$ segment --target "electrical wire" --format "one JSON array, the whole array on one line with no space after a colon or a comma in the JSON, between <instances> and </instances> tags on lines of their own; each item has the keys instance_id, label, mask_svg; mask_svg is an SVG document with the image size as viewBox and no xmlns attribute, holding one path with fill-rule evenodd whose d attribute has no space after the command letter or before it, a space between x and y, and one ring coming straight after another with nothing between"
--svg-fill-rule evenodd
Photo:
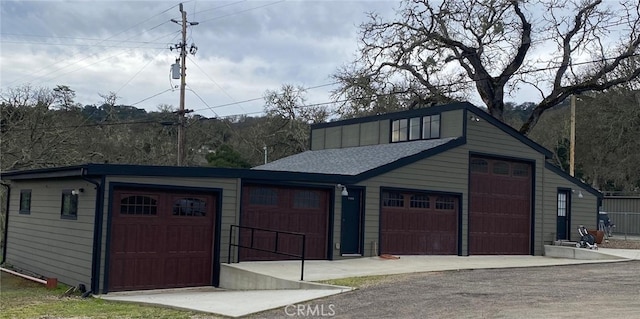
<instances>
[{"instance_id":1,"label":"electrical wire","mask_svg":"<svg viewBox=\"0 0 640 319\"><path fill-rule=\"evenodd\" d=\"M235 99L220 85L207 74L195 61L188 56L187 57L188 59L213 83L228 97L233 101L235 101ZM208 107L213 113L213 110L203 101ZM243 111L247 111L242 108L242 106L241 105L240 107Z\"/></svg>"},{"instance_id":2,"label":"electrical wire","mask_svg":"<svg viewBox=\"0 0 640 319\"><path fill-rule=\"evenodd\" d=\"M168 8L163 11L152 16L125 29L119 32L99 41L94 45L97 45L105 41L107 41L119 35L140 25L152 19L165 13L179 5L176 4ZM72 60L77 56L81 54L85 54L85 52L79 52L66 59L60 60L53 63L47 66L8 83L7 86L9 86L25 78L30 77L65 61ZM71 64L38 77L35 79L39 79L46 76L50 74L61 70L77 63L90 57L90 55L82 59ZM135 36L142 34L143 33L139 33L128 38L123 41L127 41ZM169 22L170 21L166 21L161 24ZM156 26L152 28L159 27Z\"/></svg>"},{"instance_id":3,"label":"electrical wire","mask_svg":"<svg viewBox=\"0 0 640 319\"><path fill-rule=\"evenodd\" d=\"M280 3L287 1L285 0L280 0L263 5L243 10L220 16L215 17L208 19L200 21L200 23L202 23L220 19L239 14L258 9L263 8L274 5Z\"/></svg>"}]
</instances>

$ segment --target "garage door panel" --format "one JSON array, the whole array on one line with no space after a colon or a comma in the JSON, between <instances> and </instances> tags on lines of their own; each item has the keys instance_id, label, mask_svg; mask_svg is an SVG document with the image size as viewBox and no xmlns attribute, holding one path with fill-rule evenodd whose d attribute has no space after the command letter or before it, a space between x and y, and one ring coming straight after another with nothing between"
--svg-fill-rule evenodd
<instances>
[{"instance_id":1,"label":"garage door panel","mask_svg":"<svg viewBox=\"0 0 640 319\"><path fill-rule=\"evenodd\" d=\"M384 191L382 200L380 229L381 253L388 254L409 255L444 254L457 254L457 231L458 220L457 197L443 196L421 193ZM451 209L438 209L435 207L449 202L453 203ZM436 204L439 199L442 203Z\"/></svg>"},{"instance_id":2,"label":"garage door panel","mask_svg":"<svg viewBox=\"0 0 640 319\"><path fill-rule=\"evenodd\" d=\"M206 194L173 193L166 191L142 190L114 190L111 229L109 280L109 291L115 291L211 285L212 280L213 247L215 211L215 196Z\"/></svg>"},{"instance_id":3,"label":"garage door panel","mask_svg":"<svg viewBox=\"0 0 640 319\"><path fill-rule=\"evenodd\" d=\"M325 190L306 188L293 188L263 185L244 185L243 190L243 199L241 217L241 226L262 228L277 231L304 233L306 237L306 259L327 259L328 224L329 214L328 208L329 192ZM298 255L302 252L300 236L295 236L280 234L278 241L278 250L284 252ZM277 260L290 259L290 257L240 248L240 260ZM254 245L260 248L271 250L276 248L275 233L264 234L254 238ZM251 234L246 230L241 230L240 235L240 242L244 245L249 245L251 241L246 237Z\"/></svg>"},{"instance_id":4,"label":"garage door panel","mask_svg":"<svg viewBox=\"0 0 640 319\"><path fill-rule=\"evenodd\" d=\"M473 157L471 159L472 166L470 178L469 240L469 254L530 254L531 195L532 185L530 164L522 162ZM472 164L478 161L488 162L488 171Z\"/></svg>"}]
</instances>

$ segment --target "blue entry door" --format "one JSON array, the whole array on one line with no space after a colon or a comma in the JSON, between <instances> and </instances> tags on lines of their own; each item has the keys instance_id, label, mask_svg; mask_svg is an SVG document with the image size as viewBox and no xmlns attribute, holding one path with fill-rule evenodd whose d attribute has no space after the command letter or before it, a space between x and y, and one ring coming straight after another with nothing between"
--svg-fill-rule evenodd
<instances>
[{"instance_id":1,"label":"blue entry door","mask_svg":"<svg viewBox=\"0 0 640 319\"><path fill-rule=\"evenodd\" d=\"M557 205L557 240L570 240L570 199L570 190L558 190Z\"/></svg>"},{"instance_id":2,"label":"blue entry door","mask_svg":"<svg viewBox=\"0 0 640 319\"><path fill-rule=\"evenodd\" d=\"M350 188L348 190L348 196L342 196L341 229L341 236L340 251L342 255L362 255L362 241L361 196L361 190Z\"/></svg>"}]
</instances>

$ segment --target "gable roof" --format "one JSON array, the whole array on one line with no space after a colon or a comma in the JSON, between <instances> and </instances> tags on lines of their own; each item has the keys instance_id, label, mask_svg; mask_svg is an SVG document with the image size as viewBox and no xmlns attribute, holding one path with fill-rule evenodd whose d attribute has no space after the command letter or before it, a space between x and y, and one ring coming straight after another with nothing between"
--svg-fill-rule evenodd
<instances>
[{"instance_id":1,"label":"gable roof","mask_svg":"<svg viewBox=\"0 0 640 319\"><path fill-rule=\"evenodd\" d=\"M347 175L354 176L375 170L379 174L410 162L424 158L462 144L465 140L461 137L447 138L406 142L333 149L327 149L312 151L308 151L294 155L263 165L254 167L253 170L287 171L294 172ZM397 165L388 166L397 162Z\"/></svg>"}]
</instances>

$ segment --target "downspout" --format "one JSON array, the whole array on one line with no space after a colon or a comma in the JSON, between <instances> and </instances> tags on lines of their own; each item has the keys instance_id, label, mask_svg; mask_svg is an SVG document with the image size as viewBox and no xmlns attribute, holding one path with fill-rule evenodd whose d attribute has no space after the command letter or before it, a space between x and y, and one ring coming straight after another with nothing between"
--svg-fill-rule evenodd
<instances>
[{"instance_id":1,"label":"downspout","mask_svg":"<svg viewBox=\"0 0 640 319\"><path fill-rule=\"evenodd\" d=\"M2 262L3 264L6 260L7 249L8 229L9 212L10 204L9 206L10 200L10 192L11 190L10 185L0 181L0 185L6 187L7 193L6 199L5 216L4 231L2 244L4 245L2 253Z\"/></svg>"},{"instance_id":2,"label":"downspout","mask_svg":"<svg viewBox=\"0 0 640 319\"><path fill-rule=\"evenodd\" d=\"M91 288L90 292L97 293L99 288L100 265L101 259L102 228L103 222L103 204L104 194L102 185L104 184L104 176L102 176L101 182L97 182L87 177L86 176L86 168L81 168L81 178L86 181L95 185L96 192L95 207L93 246L91 274Z\"/></svg>"}]
</instances>

